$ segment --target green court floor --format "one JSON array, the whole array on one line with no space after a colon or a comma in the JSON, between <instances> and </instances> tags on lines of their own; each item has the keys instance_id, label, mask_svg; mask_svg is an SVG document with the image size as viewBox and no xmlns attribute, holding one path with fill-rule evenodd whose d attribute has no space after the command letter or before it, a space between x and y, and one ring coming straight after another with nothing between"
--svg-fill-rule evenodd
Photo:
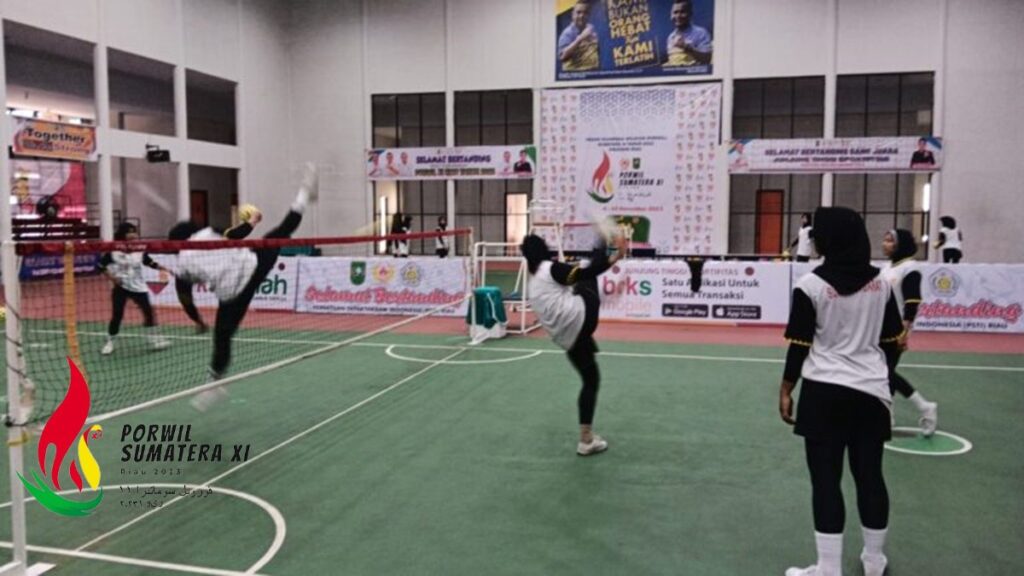
<instances>
[{"instance_id":1,"label":"green court floor","mask_svg":"<svg viewBox=\"0 0 1024 576\"><path fill-rule=\"evenodd\" d=\"M202 415L181 400L104 423L104 437L92 443L103 473L104 502L87 518L61 518L30 501L28 519L31 560L57 565L47 575L267 574L277 576L426 574L781 575L788 566L814 562L809 483L801 443L778 418L776 404L783 349L603 342L600 363L603 378L595 428L611 442L609 452L589 459L574 455L577 378L562 354L542 339L508 339L469 349L463 336L388 334L231 385L229 401ZM1024 472L1024 357L910 352L901 371L939 406L940 429L969 439L973 450L953 457L922 456L887 451L885 467L892 500L889 554L892 575L1024 574L1024 496L1020 493ZM121 463L123 425L192 424L192 442L225 444L224 462ZM846 574L858 574L861 540L851 482L847 479ZM212 495L144 494L155 485L199 485L212 481ZM897 422L911 427L915 420L910 403L897 401ZM228 462L234 444L251 445L248 462ZM0 508L0 540L10 542L9 507ZM37 470L35 442L26 447L25 469Z\"/></svg>"}]
</instances>

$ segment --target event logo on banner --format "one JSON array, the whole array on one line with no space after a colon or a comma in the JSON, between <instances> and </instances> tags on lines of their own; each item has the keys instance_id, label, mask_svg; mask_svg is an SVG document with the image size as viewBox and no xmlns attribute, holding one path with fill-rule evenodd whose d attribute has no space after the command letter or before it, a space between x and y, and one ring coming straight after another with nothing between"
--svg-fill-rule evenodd
<instances>
[{"instance_id":1,"label":"event logo on banner","mask_svg":"<svg viewBox=\"0 0 1024 576\"><path fill-rule=\"evenodd\" d=\"M714 178L716 150L719 134L721 88L716 83L667 87L613 88L544 91L541 103L541 182L535 197L565 207L565 222L585 222L598 215L614 217L620 225L630 230L633 247L654 249L663 254L697 254L710 252L716 218L713 205L717 190ZM569 227L563 248L571 250L590 250L591 233Z\"/></svg>"},{"instance_id":2,"label":"event logo on banner","mask_svg":"<svg viewBox=\"0 0 1024 576\"><path fill-rule=\"evenodd\" d=\"M712 73L714 21L714 0L556 0L556 43L555 64L557 80L576 80L706 74Z\"/></svg>"},{"instance_id":3,"label":"event logo on banner","mask_svg":"<svg viewBox=\"0 0 1024 576\"><path fill-rule=\"evenodd\" d=\"M415 314L429 311L442 305L459 301L465 297L467 279L464 260L458 259L415 259L369 258L358 260L337 257L299 258L299 283L297 312L376 314ZM464 315L467 307L463 304L456 309L446 311L446 315Z\"/></svg>"},{"instance_id":4,"label":"event logo on banner","mask_svg":"<svg viewBox=\"0 0 1024 576\"><path fill-rule=\"evenodd\" d=\"M16 118L13 133L13 152L18 155L55 158L84 161L96 160L96 132L95 127L21 118Z\"/></svg>"},{"instance_id":5,"label":"event logo on banner","mask_svg":"<svg viewBox=\"0 0 1024 576\"><path fill-rule=\"evenodd\" d=\"M942 139L933 137L893 137L887 138L815 139L754 139L732 140L729 145L729 172L734 173L810 173L833 172L919 172L940 171L942 163Z\"/></svg>"},{"instance_id":6,"label":"event logo on banner","mask_svg":"<svg viewBox=\"0 0 1024 576\"><path fill-rule=\"evenodd\" d=\"M372 149L367 151L367 177L371 180L434 180L457 179L510 179L533 178L537 170L537 153L535 145L520 146L487 146L452 148L418 148Z\"/></svg>"},{"instance_id":7,"label":"event logo on banner","mask_svg":"<svg viewBox=\"0 0 1024 576\"><path fill-rule=\"evenodd\" d=\"M691 271L685 261L646 261L626 260L613 267L612 271L598 279L602 295L602 317L624 319L651 319L671 321L691 321L696 320L729 323L751 323L784 324L788 319L789 303L786 297L790 284L789 266L767 263L719 262L708 261L704 264L701 285L697 292L691 289Z\"/></svg>"}]
</instances>

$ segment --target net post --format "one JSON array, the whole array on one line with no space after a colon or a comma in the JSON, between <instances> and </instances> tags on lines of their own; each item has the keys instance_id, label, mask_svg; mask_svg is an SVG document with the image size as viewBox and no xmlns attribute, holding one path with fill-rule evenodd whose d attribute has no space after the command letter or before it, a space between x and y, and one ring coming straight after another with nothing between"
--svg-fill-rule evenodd
<instances>
[{"instance_id":1,"label":"net post","mask_svg":"<svg viewBox=\"0 0 1024 576\"><path fill-rule=\"evenodd\" d=\"M11 504L12 560L0 568L0 576L25 576L27 564L27 548L25 498L19 475L24 472L23 446L26 442L27 434L23 425L24 420L21 403L23 367L20 315L20 288L18 259L13 241L7 238L2 245L2 273L5 303L7 313L5 322L6 342L7 413L5 423L7 427L7 442L9 457L9 475Z\"/></svg>"},{"instance_id":2,"label":"net post","mask_svg":"<svg viewBox=\"0 0 1024 576\"><path fill-rule=\"evenodd\" d=\"M88 379L86 368L82 361L77 332L77 315L75 277L75 259L74 244L66 241L63 259L63 288L65 336L69 353L83 376Z\"/></svg>"}]
</instances>

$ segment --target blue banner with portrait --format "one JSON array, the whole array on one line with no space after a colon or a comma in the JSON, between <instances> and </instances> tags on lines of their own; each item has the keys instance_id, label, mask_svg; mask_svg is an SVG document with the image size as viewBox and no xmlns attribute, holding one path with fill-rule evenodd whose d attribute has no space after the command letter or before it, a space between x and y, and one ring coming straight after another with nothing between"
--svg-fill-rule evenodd
<instances>
[{"instance_id":1,"label":"blue banner with portrait","mask_svg":"<svg viewBox=\"0 0 1024 576\"><path fill-rule=\"evenodd\" d=\"M556 5L556 79L560 81L686 75L706 75L712 72L714 17L714 0L557 0Z\"/></svg>"}]
</instances>

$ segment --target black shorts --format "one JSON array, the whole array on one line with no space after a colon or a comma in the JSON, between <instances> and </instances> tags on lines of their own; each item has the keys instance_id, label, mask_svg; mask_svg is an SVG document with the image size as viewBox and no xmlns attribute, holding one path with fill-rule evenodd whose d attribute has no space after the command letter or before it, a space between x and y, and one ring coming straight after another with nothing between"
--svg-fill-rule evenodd
<instances>
[{"instance_id":1,"label":"black shorts","mask_svg":"<svg viewBox=\"0 0 1024 576\"><path fill-rule=\"evenodd\" d=\"M845 386L808 380L803 380L797 410L797 415L794 433L809 438L824 440L838 440L844 442L875 440L886 441L891 439L891 420L890 411L880 399L871 395Z\"/></svg>"}]
</instances>

